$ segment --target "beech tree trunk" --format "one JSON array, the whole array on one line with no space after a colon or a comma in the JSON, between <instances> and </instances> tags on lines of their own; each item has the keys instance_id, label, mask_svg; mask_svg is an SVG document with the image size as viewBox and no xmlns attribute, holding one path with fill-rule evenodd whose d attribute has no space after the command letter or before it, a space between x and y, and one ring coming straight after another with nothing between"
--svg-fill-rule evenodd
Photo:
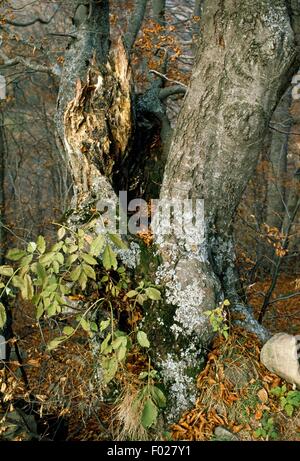
<instances>
[{"instance_id":1,"label":"beech tree trunk","mask_svg":"<svg viewBox=\"0 0 300 461\"><path fill-rule=\"evenodd\" d=\"M191 82L180 115L168 155L161 192L161 199L178 201L193 198L204 200L205 218L202 228L198 228L199 242L204 231L205 239L201 244L194 244L188 238L165 235L161 223L156 223L156 241L160 263L149 261L149 265L157 281L165 287L165 299L161 306L147 311L144 323L152 342L156 363L169 390L169 419L174 420L196 400L195 377L203 363L204 353L214 335L204 311L215 309L224 298L230 298L232 312L239 312L241 322L265 340L268 334L254 320L249 310L241 305L238 290L238 278L235 271L232 226L236 210L249 179L254 171L272 113L298 65L292 11L285 0L251 0L247 2L235 0L207 0L202 7L201 35ZM113 188L114 180L120 173L134 140L131 80L127 55L121 43L109 54L108 1L92 2L92 8L77 24L77 38L71 44L66 56L59 94L56 124L61 151L72 181L72 205L79 222L95 201L101 198L117 199ZM149 91L143 101L162 122L166 118L159 99L159 85Z\"/></svg>"},{"instance_id":2,"label":"beech tree trunk","mask_svg":"<svg viewBox=\"0 0 300 461\"><path fill-rule=\"evenodd\" d=\"M232 225L236 210L249 179L253 173L261 150L271 116L293 73L297 68L297 55L294 35L286 2L279 0L253 0L246 2L211 0L204 2L202 14L202 31L190 86L181 111L167 161L161 194L161 198L178 201L188 198L204 199L205 215L205 241L203 245L193 246L175 237L158 237L157 241L163 261L159 269L160 281L166 286L166 300L170 307L164 308L156 323L153 338L158 337L157 357L166 383L170 385L170 418L175 418L195 400L192 376L199 370L199 357L213 336L204 311L213 309L225 298L229 298L232 312L237 312L252 331L256 332L264 342L269 335L254 321L250 311L241 307L237 287L237 278L234 263L234 249L232 237ZM161 347L161 339L168 337L167 347Z\"/></svg>"}]
</instances>

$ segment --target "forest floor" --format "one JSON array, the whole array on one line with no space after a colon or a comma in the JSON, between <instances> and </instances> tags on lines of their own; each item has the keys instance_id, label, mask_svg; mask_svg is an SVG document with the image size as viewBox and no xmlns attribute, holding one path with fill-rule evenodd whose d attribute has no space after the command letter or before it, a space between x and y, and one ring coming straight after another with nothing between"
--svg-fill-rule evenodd
<instances>
[{"instance_id":1,"label":"forest floor","mask_svg":"<svg viewBox=\"0 0 300 461\"><path fill-rule=\"evenodd\" d=\"M300 440L300 409L295 407L292 416L288 416L282 405L278 391L283 396L292 390L292 386L286 383L277 376L269 372L260 362L260 346L256 337L240 329L232 329L228 339L221 337L216 338L208 354L206 366L197 379L199 394L195 407L183 415L179 421L171 427L168 436L173 440L215 440L226 439L243 440ZM15 403L16 397L23 401L34 395L42 423L39 429L40 437L73 440L112 440L118 438L119 425L115 404L102 404L99 389L90 385L93 374L91 351L86 346L85 332L82 332L49 354L41 344L41 334L44 346L58 332L45 329L43 333L33 319L31 325L26 313L27 324L24 328L24 317L15 332L17 336L20 350L24 351L22 369L26 372L27 386L22 376L18 357L13 357L10 367L10 376L4 389L4 383L1 379L4 375L4 370L0 370L0 388L7 394L7 402ZM300 334L300 321L299 296L271 304L265 319L265 325L274 333L282 331L292 334ZM132 394L137 376L145 368L146 358L133 351L125 368L119 376L119 380ZM254 283L248 290L248 299L258 316L262 302L262 294L266 292L270 281ZM273 298L299 291L299 279L284 276L279 279ZM15 431L16 422L4 425L1 430L11 431L9 438L16 440L30 439L29 431L23 430ZM49 422L53 419L57 422L51 430ZM64 424L67 420L69 430L64 432ZM229 432L220 433L220 428L226 428ZM14 416L14 404L9 410Z\"/></svg>"}]
</instances>

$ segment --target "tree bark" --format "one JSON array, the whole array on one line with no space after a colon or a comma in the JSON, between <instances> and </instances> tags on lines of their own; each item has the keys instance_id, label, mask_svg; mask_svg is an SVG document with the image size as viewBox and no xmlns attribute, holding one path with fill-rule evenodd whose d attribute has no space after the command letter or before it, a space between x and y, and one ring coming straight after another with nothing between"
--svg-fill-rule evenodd
<instances>
[{"instance_id":1,"label":"tree bark","mask_svg":"<svg viewBox=\"0 0 300 461\"><path fill-rule=\"evenodd\" d=\"M109 18L109 1L105 0L101 2L92 2L92 9L77 27L77 39L73 40L66 52L64 67L61 79L57 106L56 121L57 136L63 159L67 165L67 170L72 179L73 188L71 205L78 215L102 198L116 199L111 185L126 158L130 144L133 127L132 118L131 89L131 75L126 51L120 38L113 52L110 53Z\"/></svg>"},{"instance_id":2,"label":"tree bark","mask_svg":"<svg viewBox=\"0 0 300 461\"><path fill-rule=\"evenodd\" d=\"M246 2L211 0L204 3L202 14L202 32L190 86L181 111L167 161L161 195L162 199L179 201L189 198L203 199L205 210L205 242L200 245L190 245L188 240L162 235L163 225L156 225L157 242L163 262L158 271L160 281L166 286L166 300L169 306L156 315L160 316L156 323L152 313L153 341L157 337L157 357L165 382L170 387L170 418L174 419L194 402L195 394L192 377L199 368L199 357L212 338L212 332L203 311L214 309L226 296L238 312L243 315L247 323L264 341L269 336L256 324L249 312L240 305L236 287L237 278L234 263L234 248L232 238L232 224L236 210L249 179L254 171L271 116L293 73L297 68L297 56L294 36L286 3L281 0L253 0ZM168 335L167 347L163 347L160 340Z\"/></svg>"},{"instance_id":3,"label":"tree bark","mask_svg":"<svg viewBox=\"0 0 300 461\"><path fill-rule=\"evenodd\" d=\"M145 325L154 346L155 358L169 392L169 419L173 421L194 402L196 397L195 378L203 362L204 353L214 335L204 311L214 309L226 296L250 330L255 331L264 341L267 337L265 330L256 324L250 312L241 305L237 290L238 280L235 269L232 224L235 212L247 183L255 168L272 113L298 64L295 41L285 0L252 0L246 3L233 0L209 0L204 3L202 14L202 31L191 83L182 108L167 160L160 199L177 203L190 198L204 200L205 219L193 236L164 235L163 222L154 222L158 252L161 263L156 272L156 280L165 286L165 303L158 308L151 308L146 314ZM134 120L132 114L131 81L126 52L120 41L114 54L109 52L108 0L93 3L93 8L77 27L77 39L72 42L66 56L59 94L56 122L61 151L73 181L72 205L79 222L94 202L102 198L117 200L112 185L119 176L132 144ZM141 100L143 107L159 120L164 114L162 109L151 99L151 91L157 96L162 85L158 81ZM154 272L157 264L155 257L149 264Z\"/></svg>"}]
</instances>

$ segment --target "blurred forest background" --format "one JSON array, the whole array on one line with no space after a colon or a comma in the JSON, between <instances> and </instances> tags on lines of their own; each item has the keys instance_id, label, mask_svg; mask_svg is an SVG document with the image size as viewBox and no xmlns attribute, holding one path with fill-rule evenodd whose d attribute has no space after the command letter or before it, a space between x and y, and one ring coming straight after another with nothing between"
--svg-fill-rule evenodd
<instances>
[{"instance_id":1,"label":"blurred forest background","mask_svg":"<svg viewBox=\"0 0 300 461\"><path fill-rule=\"evenodd\" d=\"M6 80L6 99L0 101L0 153L1 259L9 249L34 240L41 234L50 242L55 241L57 229L52 223L60 221L67 208L69 184L56 142L54 120L59 87L59 74L64 62L65 51L72 39L74 4L71 0L12 0L0 2L0 69ZM273 115L256 170L245 191L234 224L237 265L248 302L254 309L256 315L272 333L282 331L292 334L300 334L300 205L299 201L300 161L300 100L292 99L292 84L282 98ZM167 113L172 130L175 126L192 70L197 39L201 26L201 0L144 1L145 15L135 41L131 60L134 76L135 93L140 94L146 90L154 78L161 77L167 86L176 84L177 90L166 99ZM30 392L40 396L40 402L49 416L45 433L49 438L49 425L55 411L62 420L70 411L63 410L66 398L77 402L69 428L70 439L100 439L112 437L109 423L109 404L105 404L101 410L101 418L93 412L87 417L85 411L91 397L83 381L77 389L80 396L74 396L75 376L66 375L65 364L75 360L76 376L86 372L88 360L80 343L70 344L62 357L57 353L58 364L39 366L41 358L36 352L39 342L34 312L27 303L18 298L16 302L14 333L26 350L26 360L30 361L26 379L32 382ZM209 439L218 422L214 421L214 412L208 416L203 423L204 413L190 413L174 430L173 438ZM110 0L110 22L112 44L132 27L135 2L130 0ZM149 165L154 165L160 145L161 120L157 119L158 130L148 150ZM146 178L139 178L137 167L135 181L132 180L132 193L145 195ZM266 403L261 395L253 405L254 422L260 423L264 409L258 406ZM252 438L253 428L247 424L235 422L231 428L236 434L244 429L246 439ZM241 347L254 351L257 346L254 339L249 346L248 337ZM264 371L266 384L278 379ZM192 424L197 414L201 416L202 426ZM215 345L219 352L224 345L220 344ZM215 374L209 378L216 382ZM255 386L255 396L260 388ZM168 53L167 65L164 59ZM232 340L235 346L239 340Z\"/></svg>"}]
</instances>

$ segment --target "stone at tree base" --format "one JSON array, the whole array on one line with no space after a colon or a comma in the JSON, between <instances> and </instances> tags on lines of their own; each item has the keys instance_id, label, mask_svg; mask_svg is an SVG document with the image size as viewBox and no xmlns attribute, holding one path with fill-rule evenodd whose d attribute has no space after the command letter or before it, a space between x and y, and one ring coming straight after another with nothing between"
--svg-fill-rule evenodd
<instances>
[{"instance_id":1,"label":"stone at tree base","mask_svg":"<svg viewBox=\"0 0 300 461\"><path fill-rule=\"evenodd\" d=\"M276 374L290 383L296 385L300 390L300 370L297 353L297 341L296 337L285 333L278 333L271 338L262 348L260 356L261 361L268 370Z\"/></svg>"},{"instance_id":2,"label":"stone at tree base","mask_svg":"<svg viewBox=\"0 0 300 461\"><path fill-rule=\"evenodd\" d=\"M217 426L214 431L214 435L219 439L217 440L228 441L237 441L239 440L238 436L235 435L225 428L221 426Z\"/></svg>"}]
</instances>

